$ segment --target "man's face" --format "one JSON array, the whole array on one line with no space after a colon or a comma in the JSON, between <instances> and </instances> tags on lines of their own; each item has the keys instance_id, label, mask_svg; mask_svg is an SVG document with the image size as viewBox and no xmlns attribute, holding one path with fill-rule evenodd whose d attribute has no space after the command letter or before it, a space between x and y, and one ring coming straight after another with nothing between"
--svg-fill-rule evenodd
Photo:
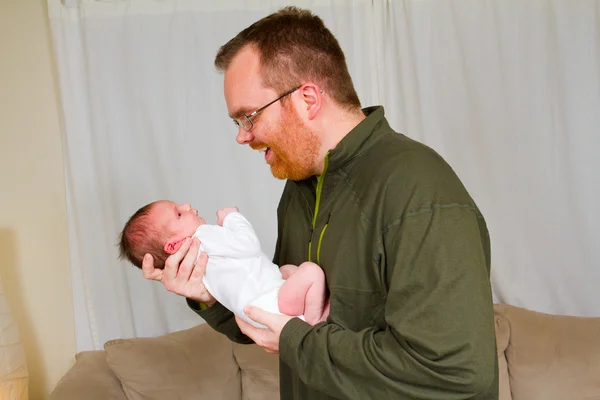
<instances>
[{"instance_id":1,"label":"man's face","mask_svg":"<svg viewBox=\"0 0 600 400\"><path fill-rule=\"evenodd\" d=\"M253 127L250 132L240 127L238 131L237 140L239 144L248 144L252 149L264 151L265 160L270 166L272 174L279 179L303 180L313 175L320 145L320 139L305 123L294 107L294 101L302 102L301 98L294 99L293 96L300 96L300 92L295 92L285 97L284 102L278 101L263 110L253 118ZM271 89L263 87L261 83L260 66L260 60L257 52L252 47L247 47L238 53L225 73L225 97L230 117L238 117L249 114L272 101L278 97L278 93Z\"/></svg>"}]
</instances>

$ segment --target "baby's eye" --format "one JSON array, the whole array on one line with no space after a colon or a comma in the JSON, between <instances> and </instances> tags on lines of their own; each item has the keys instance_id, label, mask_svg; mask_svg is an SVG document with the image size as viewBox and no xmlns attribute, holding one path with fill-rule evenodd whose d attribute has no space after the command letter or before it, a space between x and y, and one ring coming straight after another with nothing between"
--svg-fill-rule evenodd
<instances>
[{"instance_id":1,"label":"baby's eye","mask_svg":"<svg viewBox=\"0 0 600 400\"><path fill-rule=\"evenodd\" d=\"M181 213L178 213L178 217L181 217Z\"/></svg>"}]
</instances>

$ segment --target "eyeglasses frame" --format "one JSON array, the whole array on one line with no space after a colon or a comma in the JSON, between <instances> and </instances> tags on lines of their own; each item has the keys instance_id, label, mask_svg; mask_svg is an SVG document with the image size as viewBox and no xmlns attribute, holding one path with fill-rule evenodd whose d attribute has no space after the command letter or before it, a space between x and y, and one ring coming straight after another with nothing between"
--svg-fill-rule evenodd
<instances>
[{"instance_id":1,"label":"eyeglasses frame","mask_svg":"<svg viewBox=\"0 0 600 400\"><path fill-rule=\"evenodd\" d=\"M254 125L253 118L266 108L287 96L291 94L303 86L298 86L286 92L274 100L265 105L261 107L249 114L244 114L237 118L232 118L235 125L247 131L251 131ZM249 124L249 128L245 128L247 124ZM244 118L247 121L243 121Z\"/></svg>"}]
</instances>

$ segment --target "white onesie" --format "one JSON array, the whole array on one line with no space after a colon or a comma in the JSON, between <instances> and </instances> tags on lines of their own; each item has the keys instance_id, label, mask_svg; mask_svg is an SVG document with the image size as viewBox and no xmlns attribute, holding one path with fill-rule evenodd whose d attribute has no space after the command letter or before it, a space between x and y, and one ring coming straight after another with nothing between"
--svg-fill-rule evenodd
<instances>
[{"instance_id":1,"label":"white onesie","mask_svg":"<svg viewBox=\"0 0 600 400\"><path fill-rule=\"evenodd\" d=\"M224 218L223 226L206 224L199 226L194 235L200 239L200 251L206 252L208 256L208 261L203 282L207 289L218 302L238 316L254 326L263 328L264 326L252 320L244 314L243 310L246 305L253 305L272 313L281 314L278 305L278 291L285 281L278 267L262 252L258 238L250 222L240 212L231 212Z\"/></svg>"}]
</instances>

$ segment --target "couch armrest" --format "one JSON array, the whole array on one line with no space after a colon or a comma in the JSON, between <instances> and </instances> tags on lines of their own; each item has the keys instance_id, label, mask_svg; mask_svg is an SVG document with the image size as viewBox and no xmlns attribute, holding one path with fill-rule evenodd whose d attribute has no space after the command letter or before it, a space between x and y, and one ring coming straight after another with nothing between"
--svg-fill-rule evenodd
<instances>
[{"instance_id":1,"label":"couch armrest","mask_svg":"<svg viewBox=\"0 0 600 400\"><path fill-rule=\"evenodd\" d=\"M548 314L505 304L495 306L496 315L503 317L508 326L508 345L505 352L510 380L511 395L513 400L552 400L575 399L600 399L600 362L600 318Z\"/></svg>"},{"instance_id":2,"label":"couch armrest","mask_svg":"<svg viewBox=\"0 0 600 400\"><path fill-rule=\"evenodd\" d=\"M49 400L128 400L122 388L120 382L110 369L106 361L106 355L105 351L98 350L96 351L85 351L77 354L75 364L60 380L50 395Z\"/></svg>"}]
</instances>

